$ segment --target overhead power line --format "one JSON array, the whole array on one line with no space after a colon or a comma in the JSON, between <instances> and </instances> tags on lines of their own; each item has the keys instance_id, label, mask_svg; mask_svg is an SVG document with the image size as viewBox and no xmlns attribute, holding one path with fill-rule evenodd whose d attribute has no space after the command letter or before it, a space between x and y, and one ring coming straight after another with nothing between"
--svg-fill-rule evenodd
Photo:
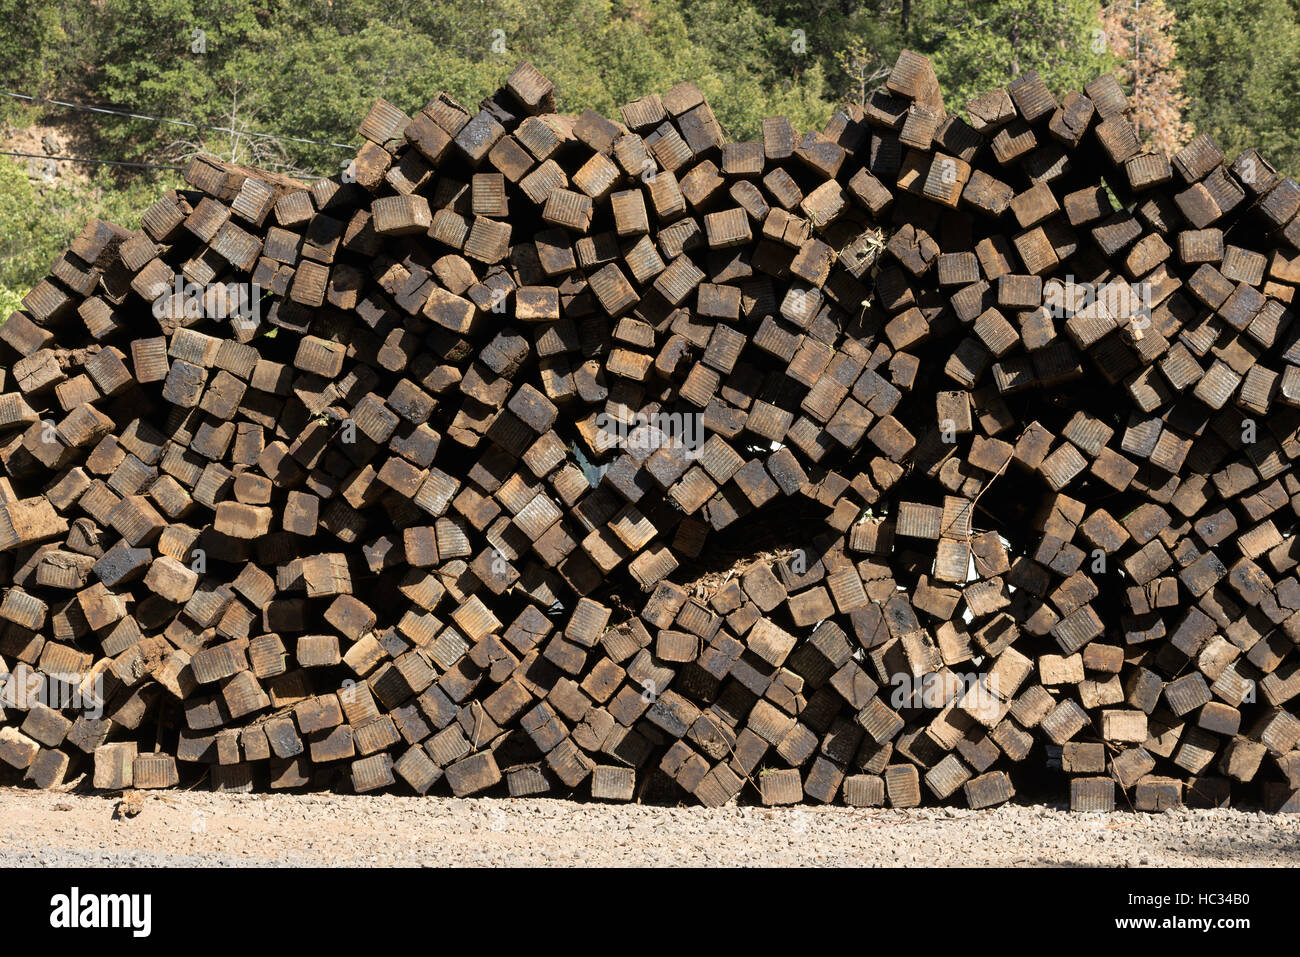
<instances>
[{"instance_id":1,"label":"overhead power line","mask_svg":"<svg viewBox=\"0 0 1300 957\"><path fill-rule=\"evenodd\" d=\"M0 150L0 155L58 161L141 168L175 170L180 171L185 168L179 166L145 163L109 160L81 157L59 156Z\"/></svg>"},{"instance_id":2,"label":"overhead power line","mask_svg":"<svg viewBox=\"0 0 1300 957\"><path fill-rule=\"evenodd\" d=\"M149 115L127 110L123 110L39 97L2 90L0 94L16 99L52 105L87 112L167 124L237 135L293 142L340 149L355 150L355 145L317 140L287 135L256 132Z\"/></svg>"}]
</instances>

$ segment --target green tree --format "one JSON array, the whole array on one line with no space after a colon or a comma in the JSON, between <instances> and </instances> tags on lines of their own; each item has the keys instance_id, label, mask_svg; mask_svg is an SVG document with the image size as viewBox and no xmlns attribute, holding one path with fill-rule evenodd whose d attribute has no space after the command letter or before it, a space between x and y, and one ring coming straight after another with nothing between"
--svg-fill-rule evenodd
<instances>
[{"instance_id":1,"label":"green tree","mask_svg":"<svg viewBox=\"0 0 1300 957\"><path fill-rule=\"evenodd\" d=\"M97 17L94 5L76 0L0 0L0 83L8 90L36 96L46 96L84 69L84 64L94 57L94 40Z\"/></svg>"},{"instance_id":2,"label":"green tree","mask_svg":"<svg viewBox=\"0 0 1300 957\"><path fill-rule=\"evenodd\" d=\"M1300 173L1300 80L1294 66L1300 58L1300 32L1295 5L1289 0L1172 0L1177 20L1178 63L1186 72L1183 87L1189 98L1188 117L1196 129L1210 134L1231 158L1248 146L1254 146L1279 167Z\"/></svg>"},{"instance_id":3,"label":"green tree","mask_svg":"<svg viewBox=\"0 0 1300 957\"><path fill-rule=\"evenodd\" d=\"M959 109L975 97L1031 69L1037 70L1054 94L1077 89L1113 66L1101 33L1100 4L1092 0L976 0L958 5L941 0L919 0L913 3L908 40L917 51L931 54L949 106Z\"/></svg>"},{"instance_id":4,"label":"green tree","mask_svg":"<svg viewBox=\"0 0 1300 957\"><path fill-rule=\"evenodd\" d=\"M107 39L99 67L101 95L142 110L206 124L334 142L356 142L356 124L377 95L414 112L442 87L471 109L496 89L518 62L527 58L556 82L560 110L593 109L616 117L619 104L687 78L696 81L710 98L721 123L734 136L754 135L764 115L785 111L803 128L825 123L834 102L824 62L833 48L817 34L800 53L791 28L745 0L656 0L560 0L544 5L526 0L407 5L370 0L342 5L319 0L295 3L273 0L105 0L105 16L124 25ZM202 147L238 160L334 172L344 155L339 150L299 143L120 121L105 124L105 135L118 147L143 155L181 156Z\"/></svg>"},{"instance_id":5,"label":"green tree","mask_svg":"<svg viewBox=\"0 0 1300 957\"><path fill-rule=\"evenodd\" d=\"M270 61L253 55L272 37L259 19L259 5L245 0L105 0L104 19L114 27L104 31L103 50L94 89L99 98L139 111L200 124L255 129L258 114L275 108L266 97L266 81L251 70L271 68ZM266 144L182 126L108 118L101 123L100 135L105 142L140 157L160 154L174 158L204 147L235 161L276 161Z\"/></svg>"}]
</instances>

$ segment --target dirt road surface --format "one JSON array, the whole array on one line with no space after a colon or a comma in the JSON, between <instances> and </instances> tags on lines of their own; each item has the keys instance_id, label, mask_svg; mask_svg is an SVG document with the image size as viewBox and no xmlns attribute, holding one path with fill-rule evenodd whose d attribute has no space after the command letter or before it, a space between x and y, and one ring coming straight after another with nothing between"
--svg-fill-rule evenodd
<instances>
[{"instance_id":1,"label":"dirt road surface","mask_svg":"<svg viewBox=\"0 0 1300 957\"><path fill-rule=\"evenodd\" d=\"M1295 866L1300 863L1300 816L1229 810L1079 815L1052 808L1011 805L983 812L950 809L886 810L733 807L717 809L591 804L539 799L520 800L292 795L237 795L179 791L139 792L139 812L130 818L118 813L121 797L0 789L0 866L369 866L380 865L461 866L531 865L546 866L885 866L910 865Z\"/></svg>"}]
</instances>

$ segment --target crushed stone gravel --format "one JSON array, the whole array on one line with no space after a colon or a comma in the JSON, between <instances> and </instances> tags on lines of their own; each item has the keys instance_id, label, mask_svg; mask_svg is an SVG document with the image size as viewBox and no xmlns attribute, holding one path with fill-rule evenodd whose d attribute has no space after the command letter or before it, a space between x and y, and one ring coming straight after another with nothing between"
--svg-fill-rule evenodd
<instances>
[{"instance_id":1,"label":"crushed stone gravel","mask_svg":"<svg viewBox=\"0 0 1300 957\"><path fill-rule=\"evenodd\" d=\"M138 792L140 812L129 818L118 813L121 795L92 795L3 788L0 792L0 866L70 866L159 867L182 866L1036 866L1295 866L1300 860L1300 817L1233 809L1073 814L1057 807L1007 805L991 810L725 807L717 809L586 803L549 799L470 799L308 794L225 794L178 791Z\"/></svg>"}]
</instances>

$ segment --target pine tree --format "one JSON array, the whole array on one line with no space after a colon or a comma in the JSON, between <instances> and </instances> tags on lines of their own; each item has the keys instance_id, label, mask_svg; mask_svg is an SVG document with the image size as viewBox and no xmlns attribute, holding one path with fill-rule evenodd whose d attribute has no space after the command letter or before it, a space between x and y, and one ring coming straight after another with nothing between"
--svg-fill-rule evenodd
<instances>
[{"instance_id":1,"label":"pine tree","mask_svg":"<svg viewBox=\"0 0 1300 957\"><path fill-rule=\"evenodd\" d=\"M913 0L907 43L915 50L931 55L949 106L960 110L969 100L1031 69L1038 71L1050 89L1058 95L1072 89L1081 89L1085 83L1113 67L1105 47L1096 41L1101 34L1100 5L1094 0L970 0L961 4L945 0Z\"/></svg>"},{"instance_id":2,"label":"pine tree","mask_svg":"<svg viewBox=\"0 0 1300 957\"><path fill-rule=\"evenodd\" d=\"M1116 72L1120 81L1130 92L1131 120L1144 144L1173 155L1191 138L1192 128L1182 118L1187 105L1187 98L1182 91L1184 71L1174 65L1177 49L1174 37L1176 22L1175 14L1163 0L1116 0L1102 11L1103 35L1118 63Z\"/></svg>"},{"instance_id":3,"label":"pine tree","mask_svg":"<svg viewBox=\"0 0 1300 957\"><path fill-rule=\"evenodd\" d=\"M1198 132L1208 132L1231 158L1248 146L1256 147L1282 170L1294 174L1300 171L1300 75L1294 66L1300 59L1300 30L1294 0L1170 0L1177 13L1178 64L1186 69L1185 87L1190 99L1188 116Z\"/></svg>"}]
</instances>

